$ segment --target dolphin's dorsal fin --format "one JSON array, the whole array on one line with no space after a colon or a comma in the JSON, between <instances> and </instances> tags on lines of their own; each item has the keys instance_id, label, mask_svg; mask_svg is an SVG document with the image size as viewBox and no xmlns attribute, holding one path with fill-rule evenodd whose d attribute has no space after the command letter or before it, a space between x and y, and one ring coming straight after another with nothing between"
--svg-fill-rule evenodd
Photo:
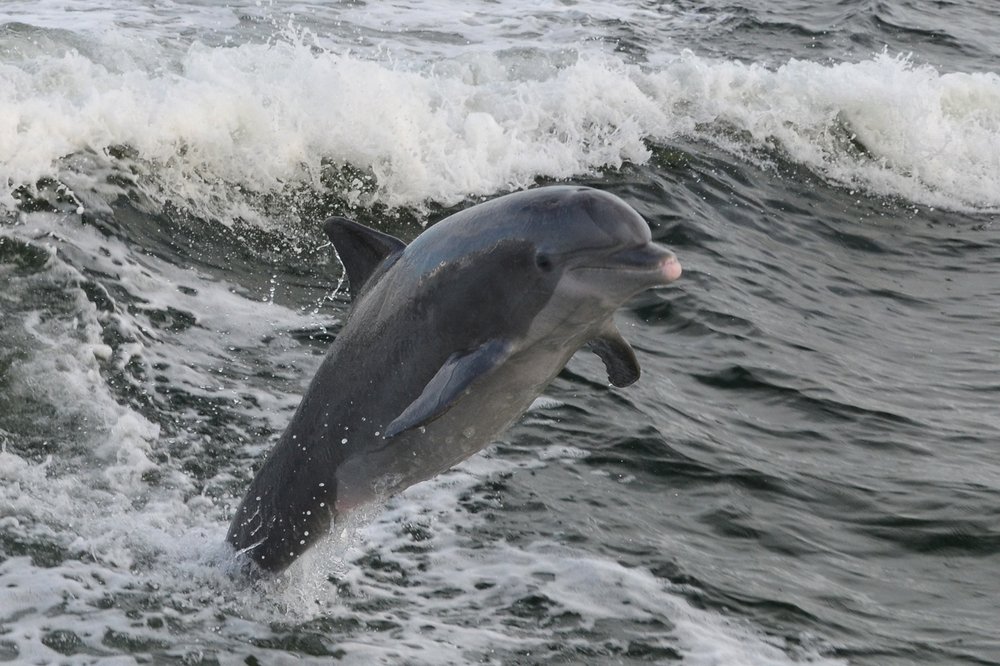
<instances>
[{"instance_id":1,"label":"dolphin's dorsal fin","mask_svg":"<svg viewBox=\"0 0 1000 666\"><path fill-rule=\"evenodd\" d=\"M623 387L633 384L639 377L641 371L633 349L624 339L614 324L609 322L600 335L591 340L588 344L591 350L601 358L605 365L610 383L617 387Z\"/></svg>"},{"instance_id":2,"label":"dolphin's dorsal fin","mask_svg":"<svg viewBox=\"0 0 1000 666\"><path fill-rule=\"evenodd\" d=\"M386 429L383 436L387 439L416 427L424 426L442 415L462 397L473 382L491 372L508 358L513 347L506 340L492 339L470 352L457 352L451 355L427 384L418 398L411 403Z\"/></svg>"},{"instance_id":3,"label":"dolphin's dorsal fin","mask_svg":"<svg viewBox=\"0 0 1000 666\"><path fill-rule=\"evenodd\" d=\"M352 299L356 298L374 271L387 257L403 250L407 246L404 242L392 236L375 230L343 217L332 217L323 222L324 230L332 243L345 269L349 283L349 292Z\"/></svg>"}]
</instances>

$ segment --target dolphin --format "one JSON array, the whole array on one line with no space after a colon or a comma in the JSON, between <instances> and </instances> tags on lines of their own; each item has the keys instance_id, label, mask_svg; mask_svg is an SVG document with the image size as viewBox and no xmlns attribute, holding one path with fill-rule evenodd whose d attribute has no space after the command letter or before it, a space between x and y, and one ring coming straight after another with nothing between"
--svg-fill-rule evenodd
<instances>
[{"instance_id":1,"label":"dolphin","mask_svg":"<svg viewBox=\"0 0 1000 666\"><path fill-rule=\"evenodd\" d=\"M672 252L652 242L649 226L630 206L612 194L585 187L551 186L510 194L460 211L425 230L409 244L340 216L325 220L324 227L345 269L353 308L282 436L266 458L232 519L227 539L244 561L267 573L280 573L330 529L331 521L354 507L382 499L446 470L484 448L516 421L580 348L587 347L603 359L611 385L622 388L638 380L640 370L634 352L612 322L615 310L637 292L677 280L682 269Z\"/></svg>"}]
</instances>

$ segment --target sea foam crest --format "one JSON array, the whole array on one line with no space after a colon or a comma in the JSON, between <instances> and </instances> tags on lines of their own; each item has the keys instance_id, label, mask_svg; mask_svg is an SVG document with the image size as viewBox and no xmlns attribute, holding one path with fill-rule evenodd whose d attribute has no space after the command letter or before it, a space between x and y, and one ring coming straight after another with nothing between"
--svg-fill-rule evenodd
<instances>
[{"instance_id":1,"label":"sea foam crest","mask_svg":"<svg viewBox=\"0 0 1000 666\"><path fill-rule=\"evenodd\" d=\"M320 48L301 35L268 43L216 48L198 44L177 53L163 52L167 65L152 65L156 58L129 58L110 64L72 49L0 65L0 180L7 182L0 195L12 207L16 188L51 176L77 190L106 188L100 175L123 145L148 172L140 181L153 201L180 200L200 213L228 220L238 214L237 192L275 193L292 186L319 187L324 168L349 166L362 177L346 181L348 201L403 206L432 201L453 205L465 197L527 186L538 176L564 178L651 158L650 147L682 138L706 140L753 161L762 148L775 149L834 182L924 204L961 209L996 209L1000 198L1000 77L994 74L946 73L883 53L863 62L832 64L793 60L778 68L703 58L687 51L645 68L612 54L533 50L470 52L454 58L404 64Z\"/></svg>"},{"instance_id":2,"label":"sea foam crest","mask_svg":"<svg viewBox=\"0 0 1000 666\"><path fill-rule=\"evenodd\" d=\"M991 73L940 73L931 66L916 66L909 57L881 53L868 61L827 65L794 59L776 70L734 62L708 61L687 53L650 77L655 93L696 123L725 123L752 136L754 145L777 145L792 159L841 184L865 188L877 194L902 197L918 203L961 209L995 209L1000 203L997 185L1000 180L1000 77ZM712 129L691 128L693 134L715 141L741 154L745 147Z\"/></svg>"}]
</instances>

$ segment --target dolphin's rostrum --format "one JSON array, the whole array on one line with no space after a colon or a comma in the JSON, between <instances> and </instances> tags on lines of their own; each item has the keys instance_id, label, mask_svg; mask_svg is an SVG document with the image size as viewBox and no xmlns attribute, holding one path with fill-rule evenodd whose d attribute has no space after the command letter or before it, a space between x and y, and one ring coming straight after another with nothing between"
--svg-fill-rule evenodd
<instances>
[{"instance_id":1,"label":"dolphin's rostrum","mask_svg":"<svg viewBox=\"0 0 1000 666\"><path fill-rule=\"evenodd\" d=\"M488 445L526 410L578 349L587 346L604 361L611 384L621 387L638 380L640 370L633 351L612 322L613 312L632 295L651 287L667 284L680 276L680 266L671 252L651 242L649 227L633 209L613 195L585 187L557 186L511 194L467 209L432 226L408 244L341 217L327 220L324 227L345 268L354 307L305 394L288 427L259 470L234 517L227 538L236 550L264 571L282 571L329 529L332 518L358 505L383 498L444 471Z\"/></svg>"}]
</instances>

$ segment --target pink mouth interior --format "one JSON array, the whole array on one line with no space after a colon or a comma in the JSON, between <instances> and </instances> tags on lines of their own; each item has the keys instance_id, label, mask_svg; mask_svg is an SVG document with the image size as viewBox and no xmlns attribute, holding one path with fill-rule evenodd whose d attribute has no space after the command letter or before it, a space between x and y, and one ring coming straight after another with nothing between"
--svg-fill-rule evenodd
<instances>
[{"instance_id":1,"label":"pink mouth interior","mask_svg":"<svg viewBox=\"0 0 1000 666\"><path fill-rule=\"evenodd\" d=\"M667 282L671 282L679 278L682 273L682 269L678 259L671 257L662 262L660 267L661 273Z\"/></svg>"}]
</instances>

